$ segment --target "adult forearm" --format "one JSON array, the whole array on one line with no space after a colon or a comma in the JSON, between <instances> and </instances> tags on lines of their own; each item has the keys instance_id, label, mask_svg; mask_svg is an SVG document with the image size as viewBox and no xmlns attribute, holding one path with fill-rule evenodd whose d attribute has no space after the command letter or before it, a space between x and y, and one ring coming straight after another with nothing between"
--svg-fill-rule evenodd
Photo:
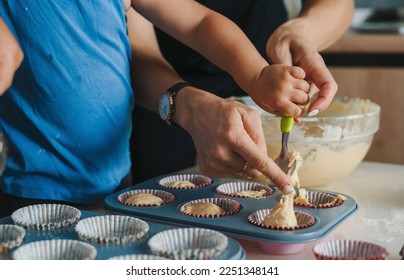
<instances>
[{"instance_id":1,"label":"adult forearm","mask_svg":"<svg viewBox=\"0 0 404 280\"><path fill-rule=\"evenodd\" d=\"M354 0L341 0L337 1L333 0L303 0L302 10L299 17L300 21L301 29L308 37L311 43L314 44L319 51L323 50L334 43L339 38L344 34L351 24L354 10Z\"/></svg>"}]
</instances>

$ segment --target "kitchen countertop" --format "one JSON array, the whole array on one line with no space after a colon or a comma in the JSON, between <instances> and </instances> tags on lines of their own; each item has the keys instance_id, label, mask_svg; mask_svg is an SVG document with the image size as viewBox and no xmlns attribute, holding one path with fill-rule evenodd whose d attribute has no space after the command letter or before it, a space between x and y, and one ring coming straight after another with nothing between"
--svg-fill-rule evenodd
<instances>
[{"instance_id":1,"label":"kitchen countertop","mask_svg":"<svg viewBox=\"0 0 404 280\"><path fill-rule=\"evenodd\" d=\"M386 54L391 54L404 53L404 23L401 21L394 22L392 18L389 22L384 18L382 21L368 22L368 19L375 16L376 11L372 8L356 8L350 29L334 44L324 51L325 54L340 54L347 53L364 54L368 53L375 54L381 53Z\"/></svg>"},{"instance_id":2,"label":"kitchen countertop","mask_svg":"<svg viewBox=\"0 0 404 280\"><path fill-rule=\"evenodd\" d=\"M399 255L400 250L404 244L404 165L389 164L363 161L353 171L344 178L339 181L318 189L343 193L353 197L359 205L359 209L355 213L328 235L320 240L306 244L302 251L298 253L290 255L271 255L262 251L254 241L237 239L246 251L247 259L275 259L279 260L288 259L298 260L299 259L315 259L313 254L312 249L315 244L324 240L339 239L352 239L361 240L378 244L387 248L389 255L388 259L394 260L401 259Z\"/></svg>"},{"instance_id":3,"label":"kitchen countertop","mask_svg":"<svg viewBox=\"0 0 404 280\"><path fill-rule=\"evenodd\" d=\"M324 54L343 53L363 53L361 54L370 53L374 54L377 53L382 53L386 54L393 53L404 53L404 35L397 34L383 33L361 33L350 30L344 35L335 43L324 51L323 52Z\"/></svg>"},{"instance_id":4,"label":"kitchen countertop","mask_svg":"<svg viewBox=\"0 0 404 280\"><path fill-rule=\"evenodd\" d=\"M337 192L348 195L355 199L359 206L358 210L344 222L322 239L310 243L306 243L302 251L289 255L271 255L261 250L255 241L236 238L246 251L246 259L264 259L285 260L314 259L312 249L315 244L324 240L339 239L352 239L361 240L378 244L385 247L389 252L388 259L395 260L401 259L399 253L404 243L404 165L391 164L363 161L349 174L344 178L338 181L317 189L327 191ZM87 210L101 212L105 211L93 206L81 210ZM198 172L198 168L192 168L183 171L186 172Z\"/></svg>"}]
</instances>

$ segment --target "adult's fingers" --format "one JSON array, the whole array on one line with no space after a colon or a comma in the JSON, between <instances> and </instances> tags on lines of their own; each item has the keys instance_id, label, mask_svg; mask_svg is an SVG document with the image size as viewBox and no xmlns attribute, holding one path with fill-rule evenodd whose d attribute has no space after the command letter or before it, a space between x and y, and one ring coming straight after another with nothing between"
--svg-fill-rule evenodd
<instances>
[{"instance_id":1,"label":"adult's fingers","mask_svg":"<svg viewBox=\"0 0 404 280\"><path fill-rule=\"evenodd\" d=\"M267 148L264 133L262 127L262 123L261 116L259 113L252 109L238 108L243 124L243 126L245 130L254 143L258 146L259 149L261 149L263 154L267 154Z\"/></svg>"},{"instance_id":2,"label":"adult's fingers","mask_svg":"<svg viewBox=\"0 0 404 280\"><path fill-rule=\"evenodd\" d=\"M275 30L270 37L267 42L266 46L266 50L267 56L270 61L270 63L275 64L280 64L293 65L293 60L292 55L290 51L290 42L287 42L283 41L282 43L282 36L283 38L282 32L279 32L279 30Z\"/></svg>"},{"instance_id":3,"label":"adult's fingers","mask_svg":"<svg viewBox=\"0 0 404 280\"><path fill-rule=\"evenodd\" d=\"M320 112L326 109L329 105L333 99L336 93L338 88L337 84L328 68L326 66L324 61L319 54L317 54L306 58L302 62L301 67L305 69L307 75L307 79L311 81L319 90L316 100L312 102L308 110L310 111L317 110Z\"/></svg>"},{"instance_id":4,"label":"adult's fingers","mask_svg":"<svg viewBox=\"0 0 404 280\"><path fill-rule=\"evenodd\" d=\"M279 187L283 187L287 185L291 185L291 182L289 178L276 164L276 163L265 154L262 154L262 152L252 140L247 135L243 135L241 140L235 142L235 147L242 158L249 162L249 165L259 171L267 177L275 184Z\"/></svg>"},{"instance_id":5,"label":"adult's fingers","mask_svg":"<svg viewBox=\"0 0 404 280\"><path fill-rule=\"evenodd\" d=\"M305 71L300 67L294 66L288 66L289 73L295 78L298 79L305 79L306 75Z\"/></svg>"},{"instance_id":6,"label":"adult's fingers","mask_svg":"<svg viewBox=\"0 0 404 280\"><path fill-rule=\"evenodd\" d=\"M336 83L334 82L327 82L319 86L319 91L316 98L309 107L308 111L310 112L314 110L318 110L319 112L323 111L329 106L333 99L337 91L338 87Z\"/></svg>"},{"instance_id":7,"label":"adult's fingers","mask_svg":"<svg viewBox=\"0 0 404 280\"><path fill-rule=\"evenodd\" d=\"M222 178L232 178L249 179L256 178L262 175L259 171L252 167L249 163L236 153L231 153L232 155L226 158L220 158L209 160L204 159L198 160L198 165L201 171L205 174L211 176Z\"/></svg>"}]
</instances>

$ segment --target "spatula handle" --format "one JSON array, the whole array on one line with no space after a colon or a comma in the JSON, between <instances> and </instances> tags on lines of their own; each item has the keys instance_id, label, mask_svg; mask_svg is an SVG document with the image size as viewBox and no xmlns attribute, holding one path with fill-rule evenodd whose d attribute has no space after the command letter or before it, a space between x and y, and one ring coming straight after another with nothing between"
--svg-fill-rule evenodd
<instances>
[{"instance_id":1,"label":"spatula handle","mask_svg":"<svg viewBox=\"0 0 404 280\"><path fill-rule=\"evenodd\" d=\"M283 133L288 133L292 130L294 122L294 118L292 117L282 117L281 120L281 126L280 126L282 134Z\"/></svg>"}]
</instances>

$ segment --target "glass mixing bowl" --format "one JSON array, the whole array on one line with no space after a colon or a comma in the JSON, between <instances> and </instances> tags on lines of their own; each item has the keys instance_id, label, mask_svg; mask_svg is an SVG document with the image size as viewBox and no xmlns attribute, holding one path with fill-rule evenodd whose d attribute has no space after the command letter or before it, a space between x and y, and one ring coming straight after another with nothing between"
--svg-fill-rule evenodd
<instances>
[{"instance_id":1,"label":"glass mixing bowl","mask_svg":"<svg viewBox=\"0 0 404 280\"><path fill-rule=\"evenodd\" d=\"M375 134L379 130L380 114L380 106L366 99L337 96L327 109L314 117L302 116L302 124L295 124L289 136L289 151L294 150L300 153L303 159L303 164L298 173L301 187L317 187L322 186L342 178L355 168L364 158L369 149ZM250 97L236 98L247 105L260 111L269 156L273 159L277 158L280 152L281 146L280 117L273 115L262 110L254 103Z\"/></svg>"}]
</instances>

